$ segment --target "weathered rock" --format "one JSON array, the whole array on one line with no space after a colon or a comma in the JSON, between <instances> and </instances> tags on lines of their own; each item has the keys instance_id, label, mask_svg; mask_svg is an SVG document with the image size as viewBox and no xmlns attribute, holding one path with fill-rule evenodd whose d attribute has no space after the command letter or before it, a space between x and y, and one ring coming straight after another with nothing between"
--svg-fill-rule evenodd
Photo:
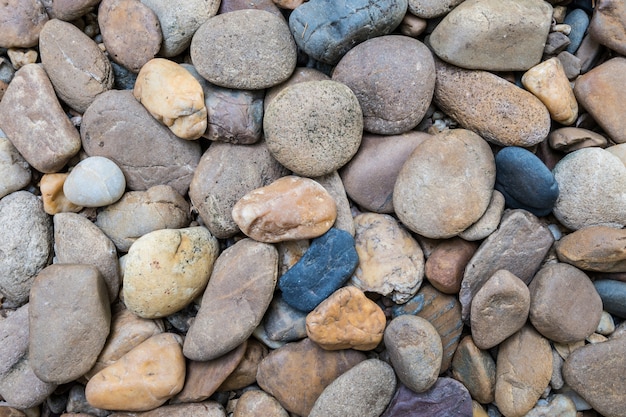
<instances>
[{"instance_id":1,"label":"weathered rock","mask_svg":"<svg viewBox=\"0 0 626 417\"><path fill-rule=\"evenodd\" d=\"M119 200L125 191L126 185L124 175L120 168L111 160L100 156L88 157L83 160L74 167L65 180L63 186L63 193L70 202L78 206L89 207L100 207L112 204Z\"/></svg>"},{"instance_id":2,"label":"weathered rock","mask_svg":"<svg viewBox=\"0 0 626 417\"><path fill-rule=\"evenodd\" d=\"M578 230L565 236L558 241L556 247L556 252L559 260L575 266L580 269L588 271L607 272L626 272L626 253L621 242L624 238L624 233L623 229L603 226L590 226Z\"/></svg>"},{"instance_id":3,"label":"weathered rock","mask_svg":"<svg viewBox=\"0 0 626 417\"><path fill-rule=\"evenodd\" d=\"M96 267L89 265L65 264L54 264L41 271L34 280L30 293L29 312L29 327L30 331L29 348L30 363L36 375L44 381L57 384L63 384L78 378L91 369L106 340L110 327L110 312L108 292L105 283Z\"/></svg>"},{"instance_id":4,"label":"weathered rock","mask_svg":"<svg viewBox=\"0 0 626 417\"><path fill-rule=\"evenodd\" d=\"M474 241L481 240L487 237L497 229L503 214L505 206L505 200L503 195L499 191L494 190L489 204L485 212L478 221L473 224L458 235L460 237L468 241Z\"/></svg>"},{"instance_id":5,"label":"weathered rock","mask_svg":"<svg viewBox=\"0 0 626 417\"><path fill-rule=\"evenodd\" d=\"M287 176L278 179L267 186L253 190L242 197L234 206L232 212L233 220L245 234L260 242L274 243L286 240L295 240L315 238L321 236L329 230L336 220L337 210L334 200L322 185L308 178L293 176Z\"/></svg>"},{"instance_id":6,"label":"weathered rock","mask_svg":"<svg viewBox=\"0 0 626 417\"><path fill-rule=\"evenodd\" d=\"M48 263L52 255L52 249L53 235L51 218L44 212L41 201L34 195L26 191L17 191L4 197L0 201L0 234L2 238L0 242L0 292L5 298L5 304L18 306L26 303L28 299L30 288L35 277Z\"/></svg>"},{"instance_id":7,"label":"weathered rock","mask_svg":"<svg viewBox=\"0 0 626 417\"><path fill-rule=\"evenodd\" d=\"M429 256L425 263L425 276L432 285L438 290L446 294L456 294L459 292L464 271L466 266L478 248L478 244L455 237L451 239L443 241L436 246Z\"/></svg>"},{"instance_id":8,"label":"weathered rock","mask_svg":"<svg viewBox=\"0 0 626 417\"><path fill-rule=\"evenodd\" d=\"M393 368L387 363L377 359L368 359L355 366L334 380L321 394L316 401L309 415L311 417L332 417L336 416L355 417L379 417L390 401L395 391L396 385L396 377Z\"/></svg>"},{"instance_id":9,"label":"weathered rock","mask_svg":"<svg viewBox=\"0 0 626 417\"><path fill-rule=\"evenodd\" d=\"M400 383L396 392L388 407L380 417L393 417L405 415L409 415L413 417L444 417L452 415L463 417L480 417L472 413L472 400L466 388L460 383L451 378L438 378L434 385L428 390L421 393L416 393Z\"/></svg>"},{"instance_id":10,"label":"weathered rock","mask_svg":"<svg viewBox=\"0 0 626 417\"><path fill-rule=\"evenodd\" d=\"M477 347L474 343L472 336L466 336L460 342L452 361L452 376L463 384L467 389L473 398L477 401L484 404L494 402L496 375L496 363L488 352Z\"/></svg>"},{"instance_id":11,"label":"weathered rock","mask_svg":"<svg viewBox=\"0 0 626 417\"><path fill-rule=\"evenodd\" d=\"M99 94L111 89L113 85L113 74L111 65L108 59L93 40L72 24L58 19L52 19L46 23L40 34L39 47L42 62L58 96L61 100L80 113L84 113L87 108Z\"/></svg>"},{"instance_id":12,"label":"weathered rock","mask_svg":"<svg viewBox=\"0 0 626 417\"><path fill-rule=\"evenodd\" d=\"M329 385L338 377L365 359L365 354L352 350L326 351L307 338L299 342L289 343L282 347L273 351L263 360L259 366L257 377L258 384L263 390L276 398L285 409L298 415L309 415L313 405L325 388Z\"/></svg>"},{"instance_id":13,"label":"weathered rock","mask_svg":"<svg viewBox=\"0 0 626 417\"><path fill-rule=\"evenodd\" d=\"M202 293L208 282L219 252L219 243L205 227L191 227L183 229L164 229L151 232L141 237L130 247L125 263L123 293L124 302L128 309L142 318L158 318L167 316L183 309Z\"/></svg>"},{"instance_id":14,"label":"weathered rock","mask_svg":"<svg viewBox=\"0 0 626 417\"><path fill-rule=\"evenodd\" d=\"M211 83L224 87L251 90L268 88L285 81L292 73L296 65L296 45L284 20L271 13L262 10L246 9L219 15L203 24L194 35L190 49L192 61L198 72ZM254 54L245 53L250 50L255 50Z\"/></svg>"},{"instance_id":15,"label":"weathered rock","mask_svg":"<svg viewBox=\"0 0 626 417\"><path fill-rule=\"evenodd\" d=\"M448 238L457 235L478 220L483 214L489 205L495 181L495 165L493 155L486 141L471 131L459 129L442 132L418 146L404 164L398 176L393 193L393 203L396 214L404 225L416 233L429 238Z\"/></svg>"},{"instance_id":16,"label":"weathered rock","mask_svg":"<svg viewBox=\"0 0 626 417\"><path fill-rule=\"evenodd\" d=\"M603 0L595 4L593 16L589 24L588 31L592 38L599 43L613 50L622 55L626 54L626 19L624 16L626 12L626 8L624 4L608 0Z\"/></svg>"},{"instance_id":17,"label":"weathered rock","mask_svg":"<svg viewBox=\"0 0 626 417\"><path fill-rule=\"evenodd\" d=\"M44 210L47 214L54 215L58 213L69 212L76 213L82 210L83 206L78 206L70 202L65 196L63 189L64 183L70 173L55 173L53 174L43 174L39 183Z\"/></svg>"},{"instance_id":18,"label":"weathered rock","mask_svg":"<svg viewBox=\"0 0 626 417\"><path fill-rule=\"evenodd\" d=\"M31 172L29 164L28 164L10 141L0 133L0 198L19 190L26 186L30 182L31 176Z\"/></svg>"},{"instance_id":19,"label":"weathered rock","mask_svg":"<svg viewBox=\"0 0 626 417\"><path fill-rule=\"evenodd\" d=\"M4 22L2 32L0 35L0 47L7 48L26 48L36 46L38 42L40 33L43 27L49 18L43 5L40 0L10 0L0 5L0 20Z\"/></svg>"},{"instance_id":20,"label":"weathered rock","mask_svg":"<svg viewBox=\"0 0 626 417\"><path fill-rule=\"evenodd\" d=\"M569 53L574 54L579 47L588 28L590 21L589 17L585 11L582 9L572 9L565 17L563 23L569 25L571 29L568 37L571 42L566 51Z\"/></svg>"},{"instance_id":21,"label":"weathered rock","mask_svg":"<svg viewBox=\"0 0 626 417\"><path fill-rule=\"evenodd\" d=\"M61 169L80 149L80 138L76 130L60 105L48 76L42 67L36 64L28 64L16 72L0 103L0 127L19 152L32 167L43 173L53 173Z\"/></svg>"},{"instance_id":22,"label":"weathered rock","mask_svg":"<svg viewBox=\"0 0 626 417\"><path fill-rule=\"evenodd\" d=\"M475 71L459 68L436 60L437 75L434 96L434 101L444 113L456 120L464 128L474 131L486 140L501 146L514 146L529 147L537 144L546 138L550 130L550 115L546 107L535 96L498 76L486 71Z\"/></svg>"},{"instance_id":23,"label":"weathered rock","mask_svg":"<svg viewBox=\"0 0 626 417\"><path fill-rule=\"evenodd\" d=\"M253 338L248 339L246 348L243 357L235 369L222 383L219 387L217 391L231 391L245 388L255 383L259 364L268 353L268 349L260 342Z\"/></svg>"},{"instance_id":24,"label":"weathered rock","mask_svg":"<svg viewBox=\"0 0 626 417\"><path fill-rule=\"evenodd\" d=\"M336 81L312 81L295 84L281 91L271 102L266 111L263 122L264 131L268 148L276 160L295 173L302 176L315 177L330 173L340 168L348 162L357 151L361 142L363 126L363 114L356 95L345 85Z\"/></svg>"},{"instance_id":25,"label":"weathered rock","mask_svg":"<svg viewBox=\"0 0 626 417\"><path fill-rule=\"evenodd\" d=\"M306 319L307 313L294 308L285 302L280 294L276 294L273 299L265 315L263 324L268 337L272 340L279 342L290 342L299 340L306 337ZM280 271L279 269L279 275L282 275Z\"/></svg>"},{"instance_id":26,"label":"weathered rock","mask_svg":"<svg viewBox=\"0 0 626 417\"><path fill-rule=\"evenodd\" d=\"M553 131L548 138L550 146L554 149L568 153L580 149L588 147L597 147L606 148L608 144L607 138L600 134L583 128L565 127Z\"/></svg>"},{"instance_id":27,"label":"weathered rock","mask_svg":"<svg viewBox=\"0 0 626 417\"><path fill-rule=\"evenodd\" d=\"M408 10L411 14L424 19L428 19L445 15L463 1L456 0L434 1L432 0L408 0Z\"/></svg>"},{"instance_id":28,"label":"weathered rock","mask_svg":"<svg viewBox=\"0 0 626 417\"><path fill-rule=\"evenodd\" d=\"M577 413L575 402L565 395L558 394L551 398L549 403L545 405L538 405L525 415L525 417L545 417L549 416L570 417L575 417Z\"/></svg>"},{"instance_id":29,"label":"weathered rock","mask_svg":"<svg viewBox=\"0 0 626 417\"><path fill-rule=\"evenodd\" d=\"M254 241L250 239L244 239L223 251L215 262L212 274L202 299L202 305L186 336L183 349L186 357L193 360L202 361L214 359L232 350L249 337L260 322L272 298L277 278L277 267L278 257L276 249L271 245ZM223 325L229 323L228 327Z\"/></svg>"},{"instance_id":30,"label":"weathered rock","mask_svg":"<svg viewBox=\"0 0 626 417\"><path fill-rule=\"evenodd\" d=\"M358 98L363 114L364 131L386 135L404 133L414 128L423 118L432 99L435 83L435 71L434 60L429 49L418 40L404 36L388 35L367 40L348 51L335 67L331 78L348 86ZM404 85L399 90L396 85Z\"/></svg>"},{"instance_id":31,"label":"weathered rock","mask_svg":"<svg viewBox=\"0 0 626 417\"><path fill-rule=\"evenodd\" d=\"M87 400L92 406L109 410L145 411L153 409L161 405L182 389L185 377L185 360L182 353L180 336L170 333L162 333L151 337L140 344L123 356L115 363L105 368L92 377L87 384L85 391Z\"/></svg>"},{"instance_id":32,"label":"weathered rock","mask_svg":"<svg viewBox=\"0 0 626 417\"><path fill-rule=\"evenodd\" d=\"M238 399L237 404L233 413L233 417L254 417L260 415L267 417L288 417L289 415L286 411L275 398L261 390L251 390L243 393L241 397Z\"/></svg>"},{"instance_id":33,"label":"weathered rock","mask_svg":"<svg viewBox=\"0 0 626 417\"><path fill-rule=\"evenodd\" d=\"M594 285L596 290L602 300L603 308L610 313L621 318L626 318L626 282L608 279L595 280Z\"/></svg>"}]
</instances>

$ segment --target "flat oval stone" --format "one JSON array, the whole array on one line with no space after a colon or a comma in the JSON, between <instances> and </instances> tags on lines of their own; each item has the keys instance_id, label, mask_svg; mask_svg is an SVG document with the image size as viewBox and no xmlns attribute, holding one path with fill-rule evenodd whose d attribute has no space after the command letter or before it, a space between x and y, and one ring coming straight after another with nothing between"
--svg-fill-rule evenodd
<instances>
[{"instance_id":1,"label":"flat oval stone","mask_svg":"<svg viewBox=\"0 0 626 417\"><path fill-rule=\"evenodd\" d=\"M135 191L144 191L155 185L171 185L181 196L186 194L201 156L201 150L198 143L179 139L166 127L153 118L150 114L133 96L132 92L113 90L100 95L83 115L81 127L81 136L83 147L88 156L103 156L115 162L123 172L129 189ZM133 141L128 141L127 137L132 137Z\"/></svg>"},{"instance_id":2,"label":"flat oval stone","mask_svg":"<svg viewBox=\"0 0 626 417\"><path fill-rule=\"evenodd\" d=\"M102 37L102 40L111 59L133 72L138 73L144 64L153 59L160 49L163 37L160 23L155 13L148 7L139 1L133 0L102 0L98 9L98 22Z\"/></svg>"},{"instance_id":3,"label":"flat oval stone","mask_svg":"<svg viewBox=\"0 0 626 417\"><path fill-rule=\"evenodd\" d=\"M336 81L325 80L299 83L282 90L271 102L266 111L264 118L264 131L268 148L276 160L296 174L311 177L316 177L330 173L340 168L348 162L357 151L361 142L363 126L363 114L357 98L350 88Z\"/></svg>"},{"instance_id":4,"label":"flat oval stone","mask_svg":"<svg viewBox=\"0 0 626 417\"><path fill-rule=\"evenodd\" d=\"M363 353L351 350L326 351L307 338L299 342L289 343L271 352L259 365L257 377L258 384L263 390L277 399L286 410L302 416L309 415L316 401L325 388L340 376L367 358Z\"/></svg>"},{"instance_id":5,"label":"flat oval stone","mask_svg":"<svg viewBox=\"0 0 626 417\"><path fill-rule=\"evenodd\" d=\"M441 340L438 332L428 320L415 316L406 314L394 318L388 325L384 333L384 340L391 362L401 382L412 390L418 393L426 391L436 382L441 366L443 351Z\"/></svg>"},{"instance_id":6,"label":"flat oval stone","mask_svg":"<svg viewBox=\"0 0 626 417\"><path fill-rule=\"evenodd\" d=\"M41 1L35 0L9 0L0 6L0 21L5 22L0 38L0 46L4 48L27 48L36 46L38 42L40 33L43 27L49 18Z\"/></svg>"},{"instance_id":7,"label":"flat oval stone","mask_svg":"<svg viewBox=\"0 0 626 417\"><path fill-rule=\"evenodd\" d=\"M404 164L398 176L393 193L393 201L395 212L404 225L414 232L429 238L448 238L457 235L478 220L489 206L496 175L493 155L487 142L473 132L461 129L456 129L443 132L418 146Z\"/></svg>"},{"instance_id":8,"label":"flat oval stone","mask_svg":"<svg viewBox=\"0 0 626 417\"><path fill-rule=\"evenodd\" d=\"M243 239L222 252L215 262L212 274L202 299L201 307L186 336L183 349L185 356L191 360L202 361L214 359L232 350L248 338L260 323L273 295L277 278L278 255L276 249L271 245L254 241L250 239ZM228 326L223 325L227 322Z\"/></svg>"},{"instance_id":9,"label":"flat oval stone","mask_svg":"<svg viewBox=\"0 0 626 417\"><path fill-rule=\"evenodd\" d=\"M494 74L486 71L474 71L460 68L436 60L436 82L433 102L446 114L454 119L464 128L474 131L486 140L501 146L511 146L530 147L543 141L549 134L551 121L549 112L540 100L530 93Z\"/></svg>"},{"instance_id":10,"label":"flat oval stone","mask_svg":"<svg viewBox=\"0 0 626 417\"><path fill-rule=\"evenodd\" d=\"M151 232L141 237L131 246L125 261L123 293L124 302L129 310L141 317L148 318L157 318L164 317L179 311L191 303L193 299L200 295L208 283L214 264L219 252L219 244L205 227L191 227L183 229L164 229Z\"/></svg>"},{"instance_id":11,"label":"flat oval stone","mask_svg":"<svg viewBox=\"0 0 626 417\"><path fill-rule=\"evenodd\" d=\"M153 409L163 404L182 389L185 376L185 359L182 354L181 343L181 337L172 333L162 333L153 336L143 342L123 356L115 363L107 367L92 377L87 384L85 390L87 401L94 407L111 410L145 411Z\"/></svg>"},{"instance_id":12,"label":"flat oval stone","mask_svg":"<svg viewBox=\"0 0 626 417\"><path fill-rule=\"evenodd\" d=\"M427 391L420 393L415 392L400 383L389 405L381 417L393 417L407 415L413 417L444 417L452 415L463 417L477 417L472 411L472 403L471 398L466 388L460 383L451 378L438 378L434 385Z\"/></svg>"},{"instance_id":13,"label":"flat oval stone","mask_svg":"<svg viewBox=\"0 0 626 417\"><path fill-rule=\"evenodd\" d=\"M365 296L363 292L352 285L338 289L306 316L306 322L307 336L323 348L327 350L351 349L367 351L373 349L382 341L386 323L385 315L382 309L374 302Z\"/></svg>"},{"instance_id":14,"label":"flat oval stone","mask_svg":"<svg viewBox=\"0 0 626 417\"><path fill-rule=\"evenodd\" d=\"M64 183L63 188L63 192L66 198L72 203L79 206L88 207L100 207L109 205L119 200L125 191L126 183L124 175L122 171L114 162L107 158L98 156L93 156L83 160L72 169Z\"/></svg>"},{"instance_id":15,"label":"flat oval stone","mask_svg":"<svg viewBox=\"0 0 626 417\"><path fill-rule=\"evenodd\" d=\"M456 294L459 292L464 271L467 264L475 252L478 248L478 244L455 237L451 239L445 240L438 244L430 254L425 263L425 276L432 285L438 290L446 294Z\"/></svg>"},{"instance_id":16,"label":"flat oval stone","mask_svg":"<svg viewBox=\"0 0 626 417\"><path fill-rule=\"evenodd\" d=\"M66 115L57 98L53 86L44 69L36 64L27 64L16 72L0 103L0 127L19 152L32 167L43 173L53 173L59 171L80 149L80 138L74 126Z\"/></svg>"},{"instance_id":17,"label":"flat oval stone","mask_svg":"<svg viewBox=\"0 0 626 417\"><path fill-rule=\"evenodd\" d=\"M233 417L254 417L260 414L266 417L289 417L288 413L275 398L261 390L251 390L243 393L241 397L238 400L233 413Z\"/></svg>"},{"instance_id":18,"label":"flat oval stone","mask_svg":"<svg viewBox=\"0 0 626 417\"><path fill-rule=\"evenodd\" d=\"M619 2L615 2L608 0L602 0L595 5L593 15L588 28L589 33L595 41L615 51L621 55L626 54L626 19L624 16L626 9L625 5Z\"/></svg>"},{"instance_id":19,"label":"flat oval stone","mask_svg":"<svg viewBox=\"0 0 626 417\"><path fill-rule=\"evenodd\" d=\"M246 9L218 15L210 19L199 28L194 35L190 47L191 59L198 72L211 83L224 87L251 90L268 88L287 80L296 66L296 45L284 20L271 13L262 10ZM255 54L245 53L249 50L255 50Z\"/></svg>"},{"instance_id":20,"label":"flat oval stone","mask_svg":"<svg viewBox=\"0 0 626 417\"><path fill-rule=\"evenodd\" d=\"M602 301L605 310L614 315L622 318L626 318L626 282L608 279L601 279L594 282L594 286Z\"/></svg>"},{"instance_id":21,"label":"flat oval stone","mask_svg":"<svg viewBox=\"0 0 626 417\"><path fill-rule=\"evenodd\" d=\"M550 133L548 140L550 145L553 149L560 150L567 153L580 149L588 147L595 147L606 148L608 145L608 141L606 137L597 133L586 129L573 127L565 127L557 129Z\"/></svg>"},{"instance_id":22,"label":"flat oval stone","mask_svg":"<svg viewBox=\"0 0 626 417\"><path fill-rule=\"evenodd\" d=\"M560 261L567 263L586 271L609 272L626 272L626 253L622 241L626 238L624 230L611 227L601 226L590 226L578 230L563 237L556 243L556 253Z\"/></svg>"},{"instance_id":23,"label":"flat oval stone","mask_svg":"<svg viewBox=\"0 0 626 417\"><path fill-rule=\"evenodd\" d=\"M494 402L496 374L496 363L487 350L482 350L475 345L472 336L467 335L461 340L452 360L452 376L466 387L472 398L481 403L485 404Z\"/></svg>"},{"instance_id":24,"label":"flat oval stone","mask_svg":"<svg viewBox=\"0 0 626 417\"><path fill-rule=\"evenodd\" d=\"M588 226L601 225L622 228L626 223L626 205L622 191L626 185L626 167L618 157L600 148L586 148L568 154L555 166L553 173L559 187L559 197L556 202L553 212L556 218L564 225L574 231ZM597 166L603 166L602 170L598 170Z\"/></svg>"},{"instance_id":25,"label":"flat oval stone","mask_svg":"<svg viewBox=\"0 0 626 417\"><path fill-rule=\"evenodd\" d=\"M364 291L379 293L384 296L389 296L396 303L401 304L413 297L421 285L424 277L424 255L419 245L413 238L393 217L384 214L368 213L363 213L354 218L356 230L355 239L355 247L359 257L359 264L351 280L351 284Z\"/></svg>"},{"instance_id":26,"label":"flat oval stone","mask_svg":"<svg viewBox=\"0 0 626 417\"><path fill-rule=\"evenodd\" d=\"M70 23L55 19L51 19L44 27L41 32L39 45L42 62L59 98L80 113L84 113L88 106L94 101L95 97L113 87L113 72L110 62L94 41L75 26Z\"/></svg>"},{"instance_id":27,"label":"flat oval stone","mask_svg":"<svg viewBox=\"0 0 626 417\"><path fill-rule=\"evenodd\" d=\"M234 221L244 233L258 241L269 243L274 243L286 240L310 239L321 236L329 230L336 220L337 210L334 200L323 186L308 178L293 176L287 176L278 179L267 186L253 190L242 197L234 206L232 210L232 216Z\"/></svg>"},{"instance_id":28,"label":"flat oval stone","mask_svg":"<svg viewBox=\"0 0 626 417\"><path fill-rule=\"evenodd\" d=\"M396 385L396 378L393 368L388 364L378 359L368 359L358 364L334 380L319 396L310 412L309 417L378 417L384 410L394 394Z\"/></svg>"},{"instance_id":29,"label":"flat oval stone","mask_svg":"<svg viewBox=\"0 0 626 417\"><path fill-rule=\"evenodd\" d=\"M501 1L493 0L470 0L461 3L443 18L431 35L430 42L435 54L445 61L463 68L496 71L513 71L526 70L540 62L550 28L552 16L552 7L545 2L537 0L526 0L522 1L510 0Z\"/></svg>"},{"instance_id":30,"label":"flat oval stone","mask_svg":"<svg viewBox=\"0 0 626 417\"><path fill-rule=\"evenodd\" d=\"M205 106L203 88L190 72L176 62L161 58L154 58L146 63L140 70L134 87L133 94L138 101L148 110L153 117L168 127L178 137L191 140L200 138L207 128L207 110Z\"/></svg>"},{"instance_id":31,"label":"flat oval stone","mask_svg":"<svg viewBox=\"0 0 626 417\"><path fill-rule=\"evenodd\" d=\"M354 239L349 233L332 227L327 233L313 240L309 248L301 259L280 278L278 286L282 292L283 299L291 306L307 313L311 311L347 281L357 267L359 260L355 247Z\"/></svg>"},{"instance_id":32,"label":"flat oval stone","mask_svg":"<svg viewBox=\"0 0 626 417\"><path fill-rule=\"evenodd\" d=\"M31 179L31 171L29 165L17 150L13 144L7 138L0 134L0 198L1 198L28 185Z\"/></svg>"},{"instance_id":33,"label":"flat oval stone","mask_svg":"<svg viewBox=\"0 0 626 417\"><path fill-rule=\"evenodd\" d=\"M435 83L435 71L434 60L430 51L424 44L417 40L406 36L388 35L367 40L351 49L339 62L333 70L332 79L348 86L356 94L363 113L364 130L373 133L386 135L406 132L414 128L423 118L432 99ZM403 89L398 89L396 85L403 85Z\"/></svg>"},{"instance_id":34,"label":"flat oval stone","mask_svg":"<svg viewBox=\"0 0 626 417\"><path fill-rule=\"evenodd\" d=\"M368 39L377 37L391 33L400 23L407 10L407 0L394 1L350 0L340 3L329 0L311 0L296 8L289 18L289 27L298 46L309 56L317 60L334 66L347 51L356 45Z\"/></svg>"},{"instance_id":35,"label":"flat oval stone","mask_svg":"<svg viewBox=\"0 0 626 417\"><path fill-rule=\"evenodd\" d=\"M458 235L459 237L468 241L476 241L484 239L496 230L502 217L505 207L505 200L503 195L499 191L494 190L489 204L485 212L478 221L477 221Z\"/></svg>"}]
</instances>

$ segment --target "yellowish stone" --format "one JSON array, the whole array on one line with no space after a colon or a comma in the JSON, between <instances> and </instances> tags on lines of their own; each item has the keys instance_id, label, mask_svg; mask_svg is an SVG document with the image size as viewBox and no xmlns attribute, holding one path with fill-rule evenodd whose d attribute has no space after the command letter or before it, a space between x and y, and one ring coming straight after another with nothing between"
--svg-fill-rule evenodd
<instances>
[{"instance_id":1,"label":"yellowish stone","mask_svg":"<svg viewBox=\"0 0 626 417\"><path fill-rule=\"evenodd\" d=\"M69 174L67 173L54 173L52 174L44 174L41 179L39 184L43 203L44 211L48 214L52 215L64 212L78 212L84 208L74 204L67 199L63 191L63 187L66 179Z\"/></svg>"}]
</instances>

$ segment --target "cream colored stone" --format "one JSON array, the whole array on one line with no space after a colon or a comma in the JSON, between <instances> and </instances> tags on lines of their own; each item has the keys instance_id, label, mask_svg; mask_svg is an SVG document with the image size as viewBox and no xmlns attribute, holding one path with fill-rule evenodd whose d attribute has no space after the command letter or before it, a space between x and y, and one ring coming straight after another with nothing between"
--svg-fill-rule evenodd
<instances>
[{"instance_id":1,"label":"cream colored stone","mask_svg":"<svg viewBox=\"0 0 626 417\"><path fill-rule=\"evenodd\" d=\"M163 229L146 234L133 243L129 251L124 273L123 293L124 301L128 309L141 317L148 318L155 318L167 316L184 308L201 294L209 280L220 247L217 241L205 227L191 227L183 229Z\"/></svg>"},{"instance_id":2,"label":"cream colored stone","mask_svg":"<svg viewBox=\"0 0 626 417\"><path fill-rule=\"evenodd\" d=\"M85 389L86 399L91 406L103 409L112 410L145 411L153 409L163 404L182 389L185 378L185 359L182 353L182 341L180 336L170 333L161 333L146 340L122 357L119 361L96 374L88 383Z\"/></svg>"},{"instance_id":3,"label":"cream colored stone","mask_svg":"<svg viewBox=\"0 0 626 417\"><path fill-rule=\"evenodd\" d=\"M83 207L74 204L67 199L63 191L63 187L66 179L69 174L67 173L57 173L53 174L44 174L41 179L39 184L42 197L44 211L48 214L52 215L64 212L72 212L76 213L83 209Z\"/></svg>"},{"instance_id":4,"label":"cream colored stone","mask_svg":"<svg viewBox=\"0 0 626 417\"><path fill-rule=\"evenodd\" d=\"M167 126L178 137L191 140L200 138L207 128L207 111L204 101L204 94L200 83L181 65L163 58L156 58L151 60L143 66L138 75L133 92L134 95L155 118Z\"/></svg>"},{"instance_id":5,"label":"cream colored stone","mask_svg":"<svg viewBox=\"0 0 626 417\"><path fill-rule=\"evenodd\" d=\"M38 56L37 50L32 49L25 50L21 49L12 48L7 51L8 56L11 61L11 63L16 70L27 64L36 63Z\"/></svg>"},{"instance_id":6,"label":"cream colored stone","mask_svg":"<svg viewBox=\"0 0 626 417\"><path fill-rule=\"evenodd\" d=\"M570 125L574 123L578 115L578 105L571 86L560 60L554 57L540 63L531 68L523 75L521 80L526 89L538 97L547 108L551 115L552 119L564 125Z\"/></svg>"}]
</instances>

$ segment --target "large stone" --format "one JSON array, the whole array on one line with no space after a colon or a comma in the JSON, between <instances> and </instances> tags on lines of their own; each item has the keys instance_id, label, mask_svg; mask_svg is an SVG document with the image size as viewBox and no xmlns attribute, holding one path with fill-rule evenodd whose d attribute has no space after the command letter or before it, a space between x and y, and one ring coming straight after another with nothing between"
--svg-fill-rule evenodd
<instances>
[{"instance_id":1,"label":"large stone","mask_svg":"<svg viewBox=\"0 0 626 417\"><path fill-rule=\"evenodd\" d=\"M63 186L63 193L68 201L77 206L88 207L100 207L112 204L119 200L125 191L126 185L124 175L120 168L112 161L106 158L98 156L86 157L73 168L65 180Z\"/></svg>"},{"instance_id":2,"label":"large stone","mask_svg":"<svg viewBox=\"0 0 626 417\"><path fill-rule=\"evenodd\" d=\"M49 18L43 5L40 0L10 0L0 4L0 19L3 23L3 29L0 34L0 47L7 48L29 48L37 45L39 39L39 35L43 27Z\"/></svg>"},{"instance_id":3,"label":"large stone","mask_svg":"<svg viewBox=\"0 0 626 417\"><path fill-rule=\"evenodd\" d=\"M515 71L526 70L540 62L552 20L552 7L546 2L538 0L467 0L452 10L436 27L430 37L430 43L435 53L442 59L457 66L469 69L480 69L492 71Z\"/></svg>"},{"instance_id":4,"label":"large stone","mask_svg":"<svg viewBox=\"0 0 626 417\"><path fill-rule=\"evenodd\" d=\"M466 129L472 130L488 141L501 146L511 146L530 147L543 141L549 135L551 122L549 111L534 95L494 74L486 71L477 71L464 69L436 60L436 68L437 74L434 97L434 101L444 113L450 116Z\"/></svg>"},{"instance_id":5,"label":"large stone","mask_svg":"<svg viewBox=\"0 0 626 417\"><path fill-rule=\"evenodd\" d=\"M484 404L494 402L496 375L496 364L494 360L488 352L477 347L474 343L472 336L466 336L460 342L452 362L452 376L464 385L475 400Z\"/></svg>"},{"instance_id":6,"label":"large stone","mask_svg":"<svg viewBox=\"0 0 626 417\"><path fill-rule=\"evenodd\" d=\"M0 198L19 190L26 186L30 182L31 176L31 172L29 164L28 164L10 141L0 133Z\"/></svg>"},{"instance_id":7,"label":"large stone","mask_svg":"<svg viewBox=\"0 0 626 417\"><path fill-rule=\"evenodd\" d=\"M51 18L69 21L75 20L88 13L93 7L97 5L98 0L41 0L41 2L45 7L48 14Z\"/></svg>"},{"instance_id":8,"label":"large stone","mask_svg":"<svg viewBox=\"0 0 626 417\"><path fill-rule=\"evenodd\" d=\"M272 298L277 278L278 255L276 249L271 245L254 241L250 239L244 239L223 251L215 262L212 274L202 299L201 307L186 336L183 349L186 357L193 360L202 361L214 359L232 350L248 338L260 323Z\"/></svg>"},{"instance_id":9,"label":"large stone","mask_svg":"<svg viewBox=\"0 0 626 417\"><path fill-rule=\"evenodd\" d=\"M621 55L626 55L626 5L622 2L610 0L602 0L595 4L593 15L588 28L589 33L593 39Z\"/></svg>"},{"instance_id":10,"label":"large stone","mask_svg":"<svg viewBox=\"0 0 626 417\"><path fill-rule=\"evenodd\" d=\"M80 138L76 129L66 115L59 102L51 82L43 68L36 64L27 64L16 72L0 103L0 127L19 152L32 167L43 173L53 173L59 171L80 149Z\"/></svg>"},{"instance_id":11,"label":"large stone","mask_svg":"<svg viewBox=\"0 0 626 417\"><path fill-rule=\"evenodd\" d=\"M429 238L448 238L457 235L478 220L484 213L490 202L496 175L494 158L487 142L471 131L460 129L444 131L419 145L404 164L398 176L393 193L393 201L395 212L404 225L416 233Z\"/></svg>"}]
</instances>

